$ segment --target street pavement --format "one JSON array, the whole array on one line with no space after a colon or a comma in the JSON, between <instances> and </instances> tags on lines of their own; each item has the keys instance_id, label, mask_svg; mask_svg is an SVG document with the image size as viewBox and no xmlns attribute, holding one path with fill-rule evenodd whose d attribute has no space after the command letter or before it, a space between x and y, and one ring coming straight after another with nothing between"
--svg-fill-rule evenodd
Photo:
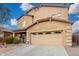
<instances>
[{"instance_id":1,"label":"street pavement","mask_svg":"<svg viewBox=\"0 0 79 59\"><path fill-rule=\"evenodd\" d=\"M6 53L1 54L1 56L68 56L68 55L64 47L60 46L48 46L34 45L27 45L29 46L26 45L22 47L8 52Z\"/></svg>"}]
</instances>

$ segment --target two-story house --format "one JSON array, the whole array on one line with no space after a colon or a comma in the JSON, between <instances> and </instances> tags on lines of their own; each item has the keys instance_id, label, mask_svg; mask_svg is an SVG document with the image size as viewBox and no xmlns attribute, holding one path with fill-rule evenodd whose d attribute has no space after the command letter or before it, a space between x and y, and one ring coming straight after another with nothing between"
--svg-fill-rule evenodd
<instances>
[{"instance_id":1,"label":"two-story house","mask_svg":"<svg viewBox=\"0 0 79 59\"><path fill-rule=\"evenodd\" d=\"M56 6L44 5L41 5L34 7L29 10L19 18L18 18L17 22L18 20L18 30L15 31L15 36L17 36L21 41L26 43L28 42L29 44L36 45L45 45L60 46L65 46L69 45L67 46L72 46L72 42L71 31L71 27L72 23L68 21L68 9L70 9L66 6Z\"/></svg>"}]
</instances>

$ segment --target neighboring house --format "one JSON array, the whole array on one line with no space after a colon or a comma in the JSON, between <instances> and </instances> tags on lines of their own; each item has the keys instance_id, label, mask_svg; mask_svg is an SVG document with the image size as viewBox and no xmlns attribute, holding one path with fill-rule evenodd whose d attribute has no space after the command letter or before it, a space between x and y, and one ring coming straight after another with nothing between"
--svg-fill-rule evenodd
<instances>
[{"instance_id":1,"label":"neighboring house","mask_svg":"<svg viewBox=\"0 0 79 59\"><path fill-rule=\"evenodd\" d=\"M50 45L55 46L53 45L58 46L72 46L72 40L71 31L71 27L72 23L68 21L68 9L70 9L66 6L56 6L44 5L41 5L34 7L31 9L26 12L28 13L26 13L19 18L18 19L18 30L15 30L15 36L19 37L17 38L21 40L22 40L23 44L24 42L26 43L28 42L29 44L36 45Z\"/></svg>"},{"instance_id":2,"label":"neighboring house","mask_svg":"<svg viewBox=\"0 0 79 59\"><path fill-rule=\"evenodd\" d=\"M0 25L0 43L4 43L4 38L8 36L13 34L13 32L9 29L5 28L4 26Z\"/></svg>"}]
</instances>

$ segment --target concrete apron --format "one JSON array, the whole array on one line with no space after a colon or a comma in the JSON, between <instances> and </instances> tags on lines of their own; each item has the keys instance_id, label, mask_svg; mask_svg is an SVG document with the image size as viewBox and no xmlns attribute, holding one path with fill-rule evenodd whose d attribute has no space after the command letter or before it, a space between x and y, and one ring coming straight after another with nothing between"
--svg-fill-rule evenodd
<instances>
[{"instance_id":1,"label":"concrete apron","mask_svg":"<svg viewBox=\"0 0 79 59\"><path fill-rule=\"evenodd\" d=\"M30 52L28 52L27 56L68 56L68 55L64 47L62 46L49 46L51 45L47 46L43 45L37 45L39 46L35 45L37 46ZM25 55L26 55L26 54L25 53Z\"/></svg>"},{"instance_id":2,"label":"concrete apron","mask_svg":"<svg viewBox=\"0 0 79 59\"><path fill-rule=\"evenodd\" d=\"M62 46L52 46L38 45L29 45L31 46L26 46L22 48L17 49L13 51L6 53L8 54L2 54L5 56L68 56L68 55L64 47Z\"/></svg>"}]
</instances>

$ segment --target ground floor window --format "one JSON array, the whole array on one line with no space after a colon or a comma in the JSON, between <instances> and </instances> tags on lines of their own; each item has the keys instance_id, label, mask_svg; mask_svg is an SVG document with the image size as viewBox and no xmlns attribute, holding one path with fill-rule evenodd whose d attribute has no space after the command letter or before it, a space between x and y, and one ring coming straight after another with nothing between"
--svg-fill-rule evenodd
<instances>
[{"instance_id":1,"label":"ground floor window","mask_svg":"<svg viewBox=\"0 0 79 59\"><path fill-rule=\"evenodd\" d=\"M36 35L36 33L31 33L34 35Z\"/></svg>"},{"instance_id":2,"label":"ground floor window","mask_svg":"<svg viewBox=\"0 0 79 59\"><path fill-rule=\"evenodd\" d=\"M47 32L44 34L51 34L51 32Z\"/></svg>"},{"instance_id":3,"label":"ground floor window","mask_svg":"<svg viewBox=\"0 0 79 59\"><path fill-rule=\"evenodd\" d=\"M44 33L41 32L37 34L41 35Z\"/></svg>"},{"instance_id":4,"label":"ground floor window","mask_svg":"<svg viewBox=\"0 0 79 59\"><path fill-rule=\"evenodd\" d=\"M53 33L58 34L62 33L60 32L62 31L56 31Z\"/></svg>"}]
</instances>

